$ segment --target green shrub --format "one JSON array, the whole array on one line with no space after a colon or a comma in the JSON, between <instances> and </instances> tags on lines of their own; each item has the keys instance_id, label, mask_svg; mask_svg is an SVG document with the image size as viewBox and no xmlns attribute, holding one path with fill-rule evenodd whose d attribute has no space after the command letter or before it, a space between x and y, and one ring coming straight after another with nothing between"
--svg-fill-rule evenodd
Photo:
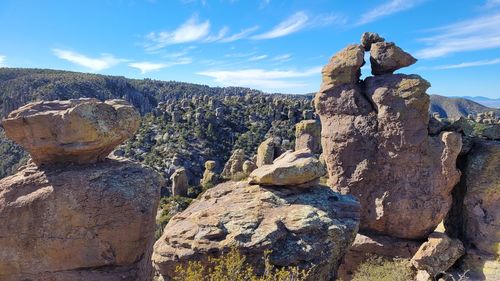
<instances>
[{"instance_id":1,"label":"green shrub","mask_svg":"<svg viewBox=\"0 0 500 281\"><path fill-rule=\"evenodd\" d=\"M392 260L394 261L384 259L381 257L371 257L360 265L353 275L352 281L406 281L413 280L413 272L411 268L408 260L398 259Z\"/></svg>"},{"instance_id":2,"label":"green shrub","mask_svg":"<svg viewBox=\"0 0 500 281\"><path fill-rule=\"evenodd\" d=\"M177 276L174 279L174 281L305 281L308 275L307 271L298 269L297 267L277 268L270 264L269 259L269 252L265 253L264 259L265 265L265 270L262 276L256 275L252 267L246 263L245 256L241 255L236 248L233 248L227 253L218 258L209 258L209 266L204 266L199 262L189 262L187 266L177 266L176 271Z\"/></svg>"}]
</instances>

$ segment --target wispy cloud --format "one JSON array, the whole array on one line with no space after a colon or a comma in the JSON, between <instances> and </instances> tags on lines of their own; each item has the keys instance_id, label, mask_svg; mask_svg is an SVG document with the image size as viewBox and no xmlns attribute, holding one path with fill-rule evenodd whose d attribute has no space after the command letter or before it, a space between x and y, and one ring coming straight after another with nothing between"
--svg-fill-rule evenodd
<instances>
[{"instance_id":1,"label":"wispy cloud","mask_svg":"<svg viewBox=\"0 0 500 281\"><path fill-rule=\"evenodd\" d=\"M269 56L267 55L260 55L258 56L254 56L249 58L248 60L251 61L257 61L265 59Z\"/></svg>"},{"instance_id":2,"label":"wispy cloud","mask_svg":"<svg viewBox=\"0 0 500 281\"><path fill-rule=\"evenodd\" d=\"M6 56L2 55L0 55L0 67L4 67L5 66Z\"/></svg>"},{"instance_id":3,"label":"wispy cloud","mask_svg":"<svg viewBox=\"0 0 500 281\"><path fill-rule=\"evenodd\" d=\"M392 0L372 9L368 12L362 14L360 20L355 25L361 25L369 23L375 21L380 18L406 10L410 9L425 1L426 0Z\"/></svg>"},{"instance_id":4,"label":"wispy cloud","mask_svg":"<svg viewBox=\"0 0 500 281\"><path fill-rule=\"evenodd\" d=\"M205 40L205 42L214 42L219 41L224 38L229 31L229 28L226 26L224 26L224 27L220 29L218 33L216 35L212 35L208 36Z\"/></svg>"},{"instance_id":5,"label":"wispy cloud","mask_svg":"<svg viewBox=\"0 0 500 281\"><path fill-rule=\"evenodd\" d=\"M101 54L100 57L94 58L75 52L67 50L57 49L52 49L54 55L61 59L63 59L75 64L82 66L92 71L98 72L112 67L120 63L128 61L126 59L122 59L116 58L110 54Z\"/></svg>"},{"instance_id":6,"label":"wispy cloud","mask_svg":"<svg viewBox=\"0 0 500 281\"><path fill-rule=\"evenodd\" d=\"M463 68L474 67L492 65L500 64L500 58L496 58L498 59L486 60L482 60L470 62L466 62L457 64L443 65L435 67L433 68L436 69L454 69Z\"/></svg>"},{"instance_id":7,"label":"wispy cloud","mask_svg":"<svg viewBox=\"0 0 500 281\"><path fill-rule=\"evenodd\" d=\"M276 56L272 58L271 57L271 61L278 62L286 62L291 60L292 56L291 54L284 54L282 55Z\"/></svg>"},{"instance_id":8,"label":"wispy cloud","mask_svg":"<svg viewBox=\"0 0 500 281\"><path fill-rule=\"evenodd\" d=\"M321 67L314 67L303 71L291 70L273 70L257 69L235 70L210 70L199 72L197 74L213 78L215 82L219 83L225 86L240 86L251 87L274 91L278 89L288 89L305 86L308 84L297 81L297 78L307 77L321 74Z\"/></svg>"},{"instance_id":9,"label":"wispy cloud","mask_svg":"<svg viewBox=\"0 0 500 281\"><path fill-rule=\"evenodd\" d=\"M205 38L209 34L210 28L210 23L208 19L202 22L199 21L198 15L194 14L184 23L174 30L168 31L156 32L152 32L147 35L146 38L148 41L146 44L146 49L152 51L163 48L170 45L193 42L201 40Z\"/></svg>"},{"instance_id":10,"label":"wispy cloud","mask_svg":"<svg viewBox=\"0 0 500 281\"><path fill-rule=\"evenodd\" d=\"M419 58L430 58L441 57L449 54L467 51L471 51L495 48L500 48L500 12L480 17L473 19L430 30L437 33L437 35L420 39L423 42L429 46L420 50L415 54Z\"/></svg>"},{"instance_id":11,"label":"wispy cloud","mask_svg":"<svg viewBox=\"0 0 500 281\"><path fill-rule=\"evenodd\" d=\"M304 28L308 22L309 18L306 13L301 11L294 14L270 30L264 33L253 36L250 38L259 40L264 39L271 39L280 37L285 36L298 31Z\"/></svg>"},{"instance_id":12,"label":"wispy cloud","mask_svg":"<svg viewBox=\"0 0 500 281\"><path fill-rule=\"evenodd\" d=\"M221 39L220 42L225 43L233 42L239 40L246 38L251 34L260 28L257 26L252 26L254 27L247 28L242 30L238 33L232 35Z\"/></svg>"},{"instance_id":13,"label":"wispy cloud","mask_svg":"<svg viewBox=\"0 0 500 281\"><path fill-rule=\"evenodd\" d=\"M188 57L183 57L173 61L162 63L156 63L144 61L142 62L135 62L128 64L130 67L135 68L140 70L141 74L145 74L149 72L158 71L164 68L167 68L176 65L183 65L192 63L192 59Z\"/></svg>"}]
</instances>

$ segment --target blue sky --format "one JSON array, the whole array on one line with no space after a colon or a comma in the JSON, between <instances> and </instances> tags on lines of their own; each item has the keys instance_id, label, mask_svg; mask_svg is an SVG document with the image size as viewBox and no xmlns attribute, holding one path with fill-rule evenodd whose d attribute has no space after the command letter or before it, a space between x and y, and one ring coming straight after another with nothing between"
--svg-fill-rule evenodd
<instances>
[{"instance_id":1,"label":"blue sky","mask_svg":"<svg viewBox=\"0 0 500 281\"><path fill-rule=\"evenodd\" d=\"M416 64L399 72L420 74L434 85L428 93L452 96L485 96L500 99L500 0L351 0L311 0L295 1L273 0L123 0L49 1L1 0L0 5L0 66L48 68L118 75L134 78L147 78L183 81L218 86L246 86L270 92L298 93L315 92L319 88L321 68L333 54L348 44L358 42L363 31L378 32L389 41L393 41L419 59ZM363 73L368 74L370 70L365 67Z\"/></svg>"}]
</instances>

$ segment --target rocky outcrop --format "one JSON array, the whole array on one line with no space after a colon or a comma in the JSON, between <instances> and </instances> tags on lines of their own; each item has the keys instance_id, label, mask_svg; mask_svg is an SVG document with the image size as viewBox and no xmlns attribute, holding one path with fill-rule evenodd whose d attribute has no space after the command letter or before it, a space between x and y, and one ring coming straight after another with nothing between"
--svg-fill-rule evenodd
<instances>
[{"instance_id":1,"label":"rocky outcrop","mask_svg":"<svg viewBox=\"0 0 500 281\"><path fill-rule=\"evenodd\" d=\"M391 42L379 42L371 44L370 55L370 61L373 75L391 74L395 71L401 68L409 66L415 63L417 60L409 54L405 52L400 48Z\"/></svg>"},{"instance_id":2,"label":"rocky outcrop","mask_svg":"<svg viewBox=\"0 0 500 281\"><path fill-rule=\"evenodd\" d=\"M430 234L427 242L423 243L419 249L411 259L411 264L419 271L425 271L425 273L419 273L420 279L416 279L419 281L435 280L438 274L447 271L464 253L464 247L461 240L449 238L445 233L435 232ZM426 276L430 276L432 278L427 278Z\"/></svg>"},{"instance_id":3,"label":"rocky outcrop","mask_svg":"<svg viewBox=\"0 0 500 281\"><path fill-rule=\"evenodd\" d=\"M223 170L221 175L223 178L230 179L234 177L236 177L240 174L243 174L243 164L246 160L246 157L243 149L236 149L226 163Z\"/></svg>"},{"instance_id":4,"label":"rocky outcrop","mask_svg":"<svg viewBox=\"0 0 500 281\"><path fill-rule=\"evenodd\" d=\"M308 149L315 154L321 154L321 124L316 120L304 120L296 124L295 129L295 150Z\"/></svg>"},{"instance_id":5,"label":"rocky outcrop","mask_svg":"<svg viewBox=\"0 0 500 281\"><path fill-rule=\"evenodd\" d=\"M323 81L319 92L315 97L315 109L321 119L323 153L327 166L330 183L336 190L354 195L359 198L362 206L361 221L361 229L400 238L411 239L423 239L443 220L451 205L451 191L459 179L460 173L456 168L455 162L461 148L460 134L445 131L435 137L428 136L428 117L429 96L425 92L430 84L417 75L388 74L365 78L364 83L360 82L360 69L363 64L364 48L360 45L350 45L332 57L330 61L323 69ZM393 57L399 54L392 43L391 48L377 48L376 44L388 44L379 42L371 45L371 52L377 55L379 66L384 66L384 73L408 65Z\"/></svg>"},{"instance_id":6,"label":"rocky outcrop","mask_svg":"<svg viewBox=\"0 0 500 281\"><path fill-rule=\"evenodd\" d=\"M499 280L500 276L500 265L497 263L500 256L500 238L499 234L500 214L499 204L500 200L500 142L479 140L476 140L471 151L467 156L467 163L465 169L465 178L466 190L463 202L463 221L460 223L463 229L464 241L467 253L463 261L462 268L471 270L471 273L485 280Z\"/></svg>"},{"instance_id":7,"label":"rocky outcrop","mask_svg":"<svg viewBox=\"0 0 500 281\"><path fill-rule=\"evenodd\" d=\"M276 155L275 141L273 137L270 137L263 142L258 146L256 163L257 167L260 167L264 165L271 164L272 164L273 160L275 159Z\"/></svg>"},{"instance_id":8,"label":"rocky outcrop","mask_svg":"<svg viewBox=\"0 0 500 281\"><path fill-rule=\"evenodd\" d=\"M155 244L153 258L154 263L159 272L168 279L174 277L176 266L185 265L190 261L198 261L205 265L209 256L216 256L235 246L246 257L246 261L252 265L257 273L262 273L264 263L262 258L265 251L272 250L268 260L275 266L298 266L304 269L313 269L308 280L333 280L338 265L347 248L354 238L357 229L359 204L353 197L340 195L325 186L315 186L308 189L272 188L249 184L245 182L226 182L206 191L199 200L195 201L184 211L174 216L165 228L163 235Z\"/></svg>"},{"instance_id":9,"label":"rocky outcrop","mask_svg":"<svg viewBox=\"0 0 500 281\"><path fill-rule=\"evenodd\" d=\"M249 176L251 184L258 184L264 186L296 186L307 187L317 185L319 178L325 174L326 172L323 166L315 156L307 149L295 151L296 152L288 151L286 152L276 159L274 161L272 165L265 165L253 171Z\"/></svg>"},{"instance_id":10,"label":"rocky outcrop","mask_svg":"<svg viewBox=\"0 0 500 281\"><path fill-rule=\"evenodd\" d=\"M66 100L64 101L42 101L28 104L10 113L7 119L2 122L6 135L27 150L37 165L63 162L70 163L94 163L105 158L115 147L133 135L139 126L140 116L131 105L122 100L110 100L102 103L96 99L86 99Z\"/></svg>"},{"instance_id":11,"label":"rocky outcrop","mask_svg":"<svg viewBox=\"0 0 500 281\"><path fill-rule=\"evenodd\" d=\"M422 242L417 241L392 237L383 235L358 233L354 241L347 252L341 265L338 270L340 279L346 281L352 280L353 275L357 268L369 258L375 256L390 260L397 258L410 260L418 250Z\"/></svg>"},{"instance_id":12,"label":"rocky outcrop","mask_svg":"<svg viewBox=\"0 0 500 281\"><path fill-rule=\"evenodd\" d=\"M39 281L122 280L150 280L152 272L150 257L154 240L155 218L163 179L155 171L139 164L119 159L103 159L103 153L113 148L106 139L115 129L121 137L132 134L135 127L135 111L119 120L115 119L129 110L123 101L113 101L100 104L93 101L69 101L77 106L69 110L66 103L60 106L67 111L62 118L56 109L59 102L38 103L25 106L7 121L11 125L28 119L24 134L38 137L31 142L23 138L14 139L32 150L38 162L29 164L14 175L0 180L0 267L0 280L10 281L27 280ZM79 140L73 136L85 136L84 131L95 137L103 136L100 148L96 143L86 143L90 138ZM54 135L47 139L50 149L44 154L43 146L42 138L48 130L53 130ZM62 145L63 135L71 139L70 150L58 150L56 144ZM71 150L79 145L92 147L92 149ZM115 123L99 118L114 118ZM49 124L47 120L56 120L60 123ZM117 128L105 127L114 124ZM81 164L86 161L97 162Z\"/></svg>"},{"instance_id":13,"label":"rocky outcrop","mask_svg":"<svg viewBox=\"0 0 500 281\"><path fill-rule=\"evenodd\" d=\"M215 161L210 160L205 162L205 169L202 180L200 182L203 188L208 188L212 187L218 183L219 178L217 174L215 173L216 163Z\"/></svg>"},{"instance_id":14,"label":"rocky outcrop","mask_svg":"<svg viewBox=\"0 0 500 281\"><path fill-rule=\"evenodd\" d=\"M370 51L371 47L371 45L374 43L383 42L386 40L378 34L377 33L369 32L364 32L361 37L361 44L363 47L365 51Z\"/></svg>"},{"instance_id":15,"label":"rocky outcrop","mask_svg":"<svg viewBox=\"0 0 500 281\"><path fill-rule=\"evenodd\" d=\"M188 177L185 169L184 168L180 168L176 170L175 171L170 178L172 182L171 192L172 196L181 196L186 197L188 192L189 185L188 181Z\"/></svg>"}]
</instances>

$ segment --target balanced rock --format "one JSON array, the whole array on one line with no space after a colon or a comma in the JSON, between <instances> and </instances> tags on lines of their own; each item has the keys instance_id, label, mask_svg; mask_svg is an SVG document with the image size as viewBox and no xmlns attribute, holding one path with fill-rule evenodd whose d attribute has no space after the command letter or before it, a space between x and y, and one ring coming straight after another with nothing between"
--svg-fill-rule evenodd
<instances>
[{"instance_id":1,"label":"balanced rock","mask_svg":"<svg viewBox=\"0 0 500 281\"><path fill-rule=\"evenodd\" d=\"M258 146L257 153L257 158L256 163L257 167L260 167L264 165L272 164L272 163L276 156L275 141L273 137L270 137L263 142Z\"/></svg>"},{"instance_id":2,"label":"balanced rock","mask_svg":"<svg viewBox=\"0 0 500 281\"><path fill-rule=\"evenodd\" d=\"M205 162L205 170L203 174L203 177L201 181L201 184L203 188L207 188L212 187L216 184L218 183L218 176L215 172L216 162L211 160Z\"/></svg>"},{"instance_id":3,"label":"balanced rock","mask_svg":"<svg viewBox=\"0 0 500 281\"><path fill-rule=\"evenodd\" d=\"M243 173L243 164L246 158L244 150L240 149L236 149L226 163L222 172L221 176L227 179L231 179L233 177L238 175L239 173Z\"/></svg>"},{"instance_id":4,"label":"balanced rock","mask_svg":"<svg viewBox=\"0 0 500 281\"><path fill-rule=\"evenodd\" d=\"M467 156L467 161L465 169L466 191L463 203L463 217L464 221L461 223L465 240L465 244L467 253L462 266L463 270L470 270L472 274L477 275L485 280L500 280L500 265L497 260L500 255L500 237L499 233L500 217L500 210L499 206L500 198L500 142L480 140L476 140L471 151Z\"/></svg>"},{"instance_id":5,"label":"balanced rock","mask_svg":"<svg viewBox=\"0 0 500 281\"><path fill-rule=\"evenodd\" d=\"M363 47L365 51L370 51L371 47L371 45L374 43L383 42L386 40L377 33L369 32L364 32L361 37L361 44Z\"/></svg>"},{"instance_id":6,"label":"balanced rock","mask_svg":"<svg viewBox=\"0 0 500 281\"><path fill-rule=\"evenodd\" d=\"M321 153L321 124L316 120L303 120L295 125L295 150L308 149L312 152L316 154Z\"/></svg>"},{"instance_id":7,"label":"balanced rock","mask_svg":"<svg viewBox=\"0 0 500 281\"><path fill-rule=\"evenodd\" d=\"M321 117L322 131L322 148L328 171L330 184L336 190L354 195L359 198L362 206L360 229L400 238L411 239L422 239L432 232L443 219L450 208L452 200L451 191L460 178L460 173L456 168L456 160L461 148L461 138L459 134L448 132L443 132L434 137L429 136L428 127L429 96L425 92L430 84L417 75L393 75L389 74L366 78L363 84L359 81L359 71L363 63L363 47L350 45L334 56L323 70L323 82L319 92L315 97L316 112ZM353 67L346 68L345 64Z\"/></svg>"},{"instance_id":8,"label":"balanced rock","mask_svg":"<svg viewBox=\"0 0 500 281\"><path fill-rule=\"evenodd\" d=\"M246 182L226 182L206 191L199 200L194 201L187 209L173 217L166 226L163 235L154 245L153 261L158 271L169 281L174 277L176 267L184 265L191 261L201 262L202 266L207 266L209 257L218 256L235 246L258 274L262 274L264 267L263 253L270 250L269 261L274 266L297 266L303 269L312 269L308 280L333 280L338 265L345 252L354 239L359 221L359 204L354 197L339 195L326 186L315 186L308 189L294 190L250 185Z\"/></svg>"},{"instance_id":9,"label":"balanced rock","mask_svg":"<svg viewBox=\"0 0 500 281\"><path fill-rule=\"evenodd\" d=\"M155 220L162 182L161 177L151 169L128 161L107 159L101 162L90 165L46 165L38 169L33 163L27 166L16 174L0 180L0 280L7 281L29 280L38 281L78 281L85 280L94 281L151 280L151 253L154 240Z\"/></svg>"},{"instance_id":10,"label":"balanced rock","mask_svg":"<svg viewBox=\"0 0 500 281\"><path fill-rule=\"evenodd\" d=\"M370 61L373 75L390 74L399 69L405 67L409 66L413 64L417 61L414 57L404 51L393 43L391 42L378 42L371 45L370 54Z\"/></svg>"},{"instance_id":11,"label":"balanced rock","mask_svg":"<svg viewBox=\"0 0 500 281\"><path fill-rule=\"evenodd\" d=\"M429 235L427 242L423 243L419 249L412 258L411 261L412 266L419 270L426 271L430 275L432 279L439 273L447 271L464 253L464 247L461 240L449 238L445 233L435 232Z\"/></svg>"},{"instance_id":12,"label":"balanced rock","mask_svg":"<svg viewBox=\"0 0 500 281\"><path fill-rule=\"evenodd\" d=\"M319 178L325 174L326 172L323 166L315 156L307 149L295 151L296 152L288 151L286 152L276 159L274 160L273 164L262 166L252 172L249 177L252 184L258 184L264 186L299 186L306 187L317 184Z\"/></svg>"},{"instance_id":13,"label":"balanced rock","mask_svg":"<svg viewBox=\"0 0 500 281\"><path fill-rule=\"evenodd\" d=\"M188 177L185 169L183 168L176 169L170 178L172 182L172 185L171 190L172 196L176 196L177 195L186 197L188 192L189 185L188 181Z\"/></svg>"},{"instance_id":14,"label":"balanced rock","mask_svg":"<svg viewBox=\"0 0 500 281\"><path fill-rule=\"evenodd\" d=\"M10 113L7 119L2 122L6 135L27 150L31 155L34 162L39 165L59 162L84 163L94 163L103 159L118 145L133 135L139 126L140 122L140 116L134 108L123 100L110 100L102 102L95 99L84 98L75 100L59 101L46 101L30 103Z\"/></svg>"}]
</instances>

